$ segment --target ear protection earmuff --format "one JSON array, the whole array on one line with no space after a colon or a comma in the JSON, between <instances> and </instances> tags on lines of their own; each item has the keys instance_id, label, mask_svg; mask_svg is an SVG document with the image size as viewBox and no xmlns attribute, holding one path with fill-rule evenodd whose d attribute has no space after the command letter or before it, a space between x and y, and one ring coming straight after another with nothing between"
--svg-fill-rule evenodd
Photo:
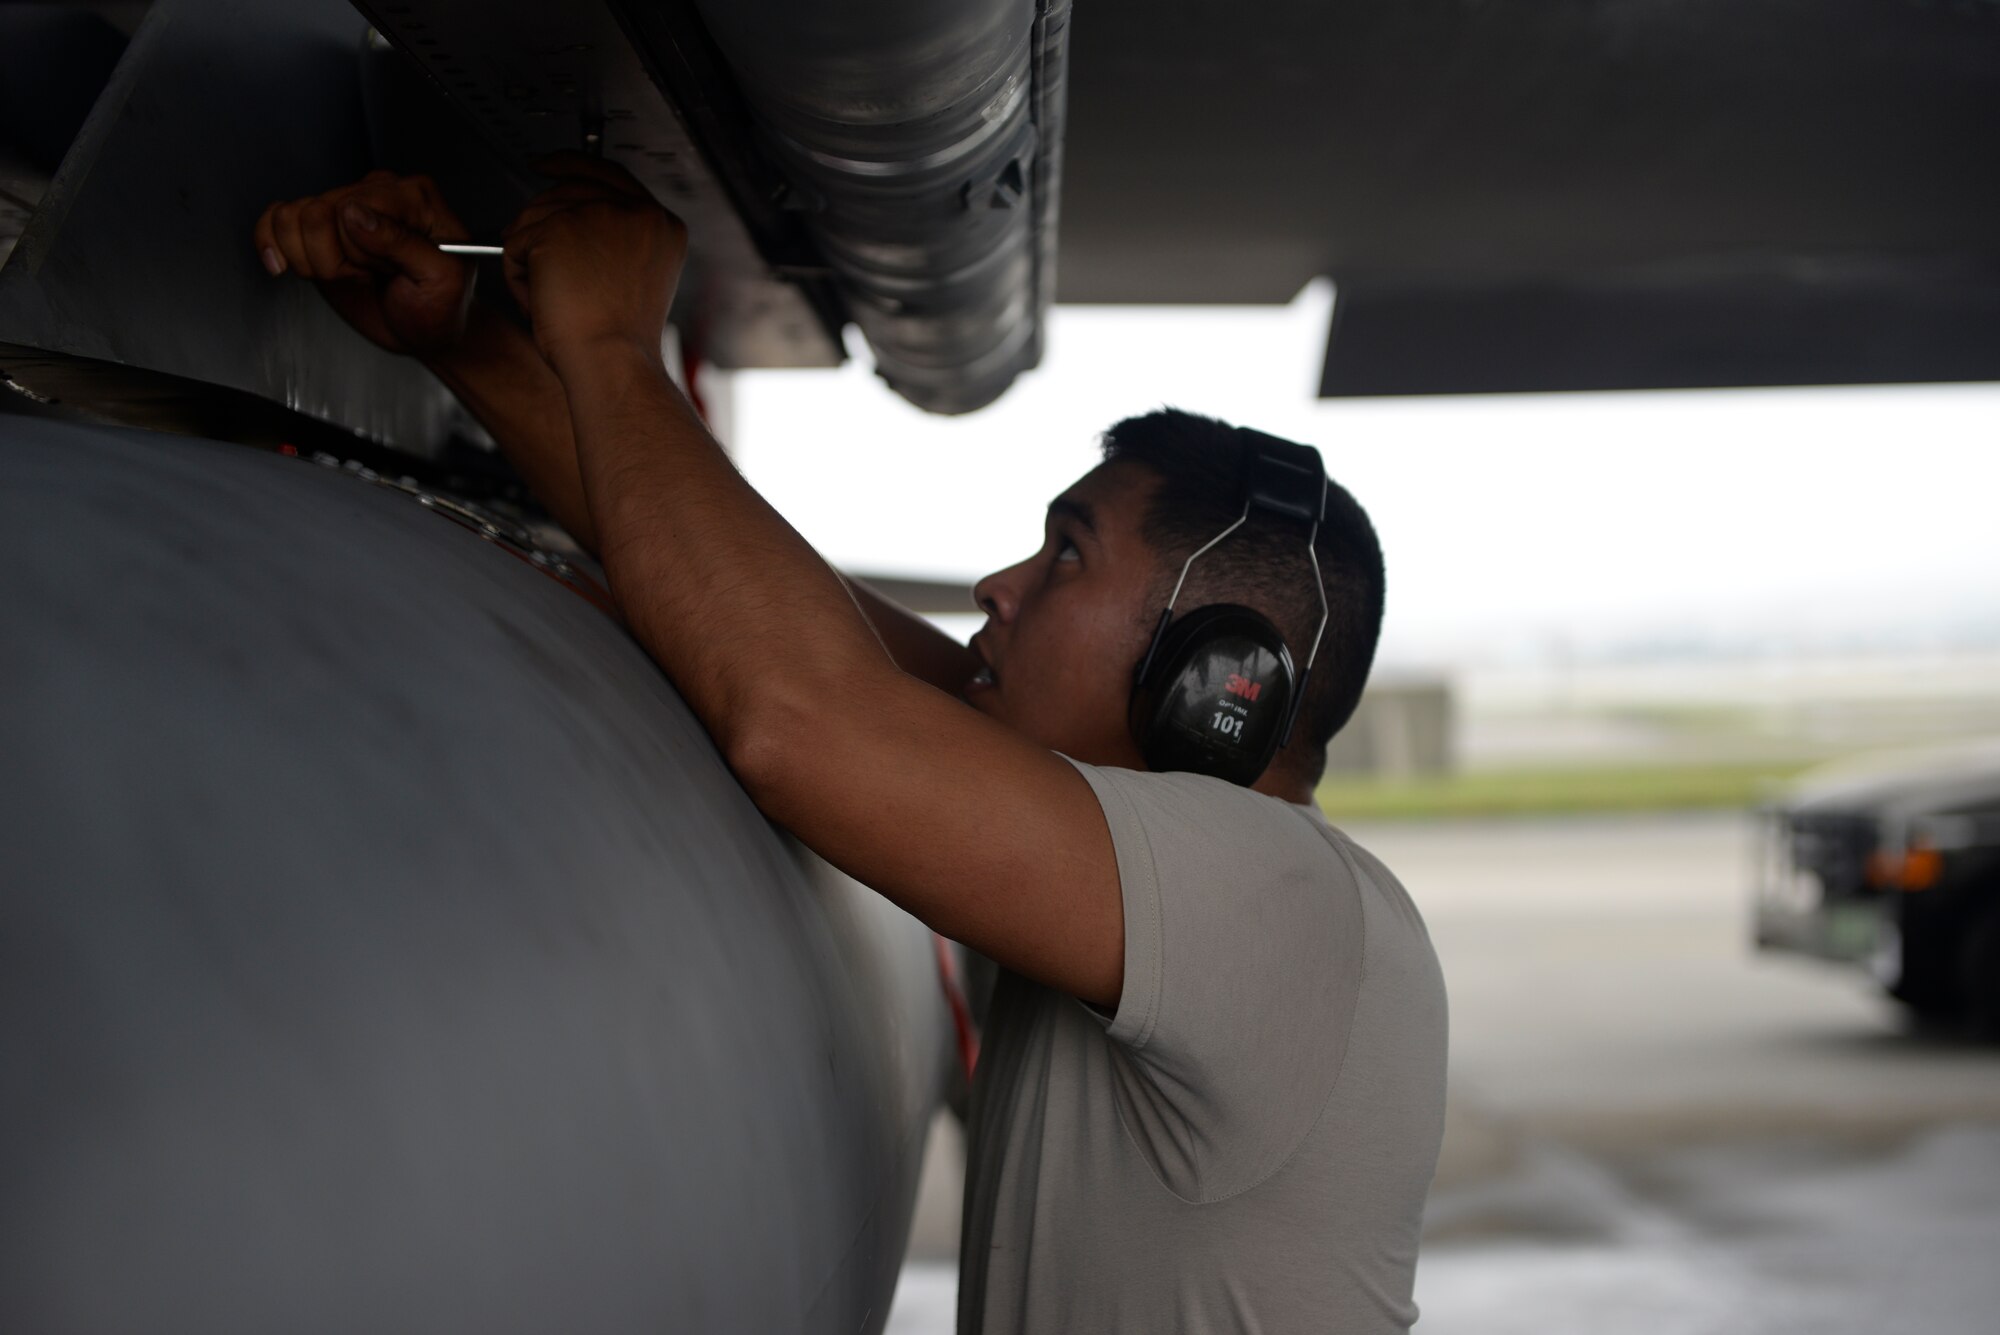
<instances>
[{"instance_id":1,"label":"ear protection earmuff","mask_svg":"<svg viewBox=\"0 0 2000 1335\"><path fill-rule=\"evenodd\" d=\"M1252 785L1290 740L1328 618L1315 545L1329 484L1316 449L1238 428L1251 442L1239 518L1188 557L1136 673L1130 703L1130 725L1150 770L1198 772L1242 786ZM1304 669L1295 672L1293 659L1276 625L1255 610L1232 604L1204 605L1175 620L1174 610L1192 564L1249 522L1253 509L1310 525L1305 542L1323 612Z\"/></svg>"}]
</instances>

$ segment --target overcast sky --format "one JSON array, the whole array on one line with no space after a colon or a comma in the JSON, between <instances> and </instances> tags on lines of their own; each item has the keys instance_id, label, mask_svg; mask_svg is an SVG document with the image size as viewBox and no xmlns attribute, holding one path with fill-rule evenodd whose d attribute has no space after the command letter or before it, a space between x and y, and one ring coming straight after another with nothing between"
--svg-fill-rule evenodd
<instances>
[{"instance_id":1,"label":"overcast sky","mask_svg":"<svg viewBox=\"0 0 2000 1335\"><path fill-rule=\"evenodd\" d=\"M910 407L874 378L864 350L842 371L745 373L735 378L735 453L746 474L828 558L851 570L969 577L1020 558L1037 544L1045 502L1096 461L1096 433L1119 417L1169 403L1312 443L1375 518L1387 555L1390 596L1384 656L1395 662L1443 665L1652 640L1779 640L1811 645L1877 634L1916 640L2000 631L2000 385L1320 401L1314 396L1333 291L1321 282L1284 308L1057 308L1044 364L990 408L964 418L936 418Z\"/></svg>"}]
</instances>

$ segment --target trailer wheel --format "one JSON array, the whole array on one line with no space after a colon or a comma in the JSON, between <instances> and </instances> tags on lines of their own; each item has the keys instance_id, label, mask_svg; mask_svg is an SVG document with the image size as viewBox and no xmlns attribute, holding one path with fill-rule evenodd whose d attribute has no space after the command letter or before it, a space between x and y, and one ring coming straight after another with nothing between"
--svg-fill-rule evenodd
<instances>
[{"instance_id":1,"label":"trailer wheel","mask_svg":"<svg viewBox=\"0 0 2000 1335\"><path fill-rule=\"evenodd\" d=\"M1967 1017L1974 1032L1984 1038L2000 1040L2000 898L1974 922L1964 941L1958 974L1960 995L1964 998Z\"/></svg>"},{"instance_id":2,"label":"trailer wheel","mask_svg":"<svg viewBox=\"0 0 2000 1335\"><path fill-rule=\"evenodd\" d=\"M1904 918L1896 948L1899 954L1888 990L1890 996L1903 1006L1910 1018L1921 1026L1955 1026L1964 1014L1965 995L1960 983L1962 950L1961 938L1941 932L1935 920Z\"/></svg>"}]
</instances>

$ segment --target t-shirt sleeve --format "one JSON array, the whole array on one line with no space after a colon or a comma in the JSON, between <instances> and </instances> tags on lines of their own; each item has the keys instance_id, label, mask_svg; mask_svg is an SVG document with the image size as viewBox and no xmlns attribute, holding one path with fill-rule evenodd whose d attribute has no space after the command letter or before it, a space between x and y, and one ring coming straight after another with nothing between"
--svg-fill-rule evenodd
<instances>
[{"instance_id":1,"label":"t-shirt sleeve","mask_svg":"<svg viewBox=\"0 0 2000 1335\"><path fill-rule=\"evenodd\" d=\"M1309 815L1277 800L1204 776L1134 772L1076 764L1098 797L1115 846L1124 904L1124 981L1119 1005L1108 1020L1118 1113L1136 1147L1170 1191L1192 1202L1219 1200L1261 1183L1287 1159L1313 1127L1338 1076L1362 982L1363 912L1356 870Z\"/></svg>"}]
</instances>

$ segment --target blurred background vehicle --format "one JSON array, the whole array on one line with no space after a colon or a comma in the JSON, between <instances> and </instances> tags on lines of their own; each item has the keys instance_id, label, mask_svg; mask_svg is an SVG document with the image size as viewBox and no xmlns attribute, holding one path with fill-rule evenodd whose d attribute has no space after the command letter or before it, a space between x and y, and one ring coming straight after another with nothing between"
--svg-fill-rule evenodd
<instances>
[{"instance_id":1,"label":"blurred background vehicle","mask_svg":"<svg viewBox=\"0 0 2000 1335\"><path fill-rule=\"evenodd\" d=\"M1853 762L1813 774L1761 813L1761 853L1754 932L1759 946L1868 968L1896 1000L1927 1020L1967 1019L1979 1032L2000 1037L2000 744L1991 743Z\"/></svg>"}]
</instances>

